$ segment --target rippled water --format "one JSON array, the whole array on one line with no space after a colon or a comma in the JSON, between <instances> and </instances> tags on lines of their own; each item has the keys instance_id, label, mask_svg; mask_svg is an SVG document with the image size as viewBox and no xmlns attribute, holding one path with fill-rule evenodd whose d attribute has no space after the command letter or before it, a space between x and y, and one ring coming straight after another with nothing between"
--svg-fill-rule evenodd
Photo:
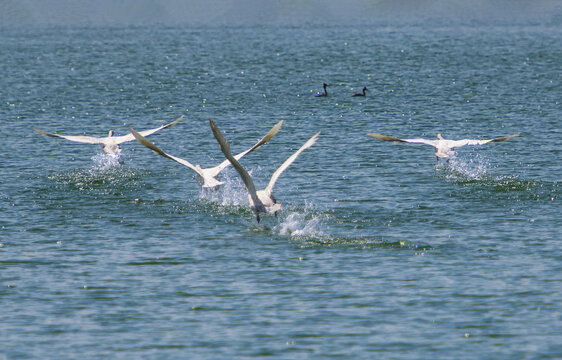
<instances>
[{"instance_id":1,"label":"rippled water","mask_svg":"<svg viewBox=\"0 0 562 360\"><path fill-rule=\"evenodd\" d=\"M370 27L330 26L300 27L58 27L4 28L0 34L0 116L4 151L0 167L0 309L0 358L272 358L541 359L562 357L560 217L561 139L561 31L555 27ZM257 225L238 174L231 168L222 175L227 184L217 192L202 192L189 170L133 142L123 145L123 163L102 154L98 147L40 136L33 128L70 135L105 136L110 128L121 135L166 124L184 113L181 123L149 137L165 151L203 166L213 166L224 159L207 123L212 116L236 151L248 148L279 120L285 120L280 132L266 145L243 159L261 189L277 167L315 132L321 131L320 140L297 159L278 181L273 193L284 206L277 218L269 214ZM505 142L458 149L455 159L438 163L430 146L383 142L365 136L368 131L402 137L490 138L520 132L520 136ZM323 82L330 84L328 98L315 98ZM369 88L366 98L351 98L365 86Z\"/></svg>"}]
</instances>

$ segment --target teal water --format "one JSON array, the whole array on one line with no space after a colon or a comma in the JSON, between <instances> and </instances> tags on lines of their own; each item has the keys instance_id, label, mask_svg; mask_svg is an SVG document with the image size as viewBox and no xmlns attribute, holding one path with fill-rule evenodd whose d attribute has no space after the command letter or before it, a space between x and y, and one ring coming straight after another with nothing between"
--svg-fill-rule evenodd
<instances>
[{"instance_id":1,"label":"teal water","mask_svg":"<svg viewBox=\"0 0 562 360\"><path fill-rule=\"evenodd\" d=\"M3 151L0 166L0 359L139 358L242 359L246 358L469 359L552 359L562 357L560 181L562 174L562 89L560 28L540 26L456 27L328 26L155 27L24 27L0 30L0 122ZM238 174L231 168L223 174L227 184L218 193L202 193L191 172L134 142L123 145L123 165L113 163L95 146L40 136L33 128L70 135L105 136L110 128L124 136L130 127L147 130L186 115L180 123L149 138L170 154L210 167L224 159L207 123L211 116L230 140L234 152L248 148L278 121L285 120L282 129L269 143L242 160L263 188L276 167L319 130L321 138L280 177L273 192L284 207L277 218L268 215L257 225ZM520 132L521 136L505 142L459 149L450 163L436 163L433 149L423 145L384 143L366 136L369 131L401 137L489 138ZM328 98L314 98L324 81L330 84ZM366 98L351 98L365 86L369 89Z\"/></svg>"}]
</instances>

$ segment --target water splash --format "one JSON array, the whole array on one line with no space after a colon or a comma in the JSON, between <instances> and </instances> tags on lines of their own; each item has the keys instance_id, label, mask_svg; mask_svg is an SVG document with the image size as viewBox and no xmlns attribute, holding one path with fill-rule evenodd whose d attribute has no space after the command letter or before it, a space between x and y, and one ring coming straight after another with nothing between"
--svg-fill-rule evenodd
<instances>
[{"instance_id":1,"label":"water splash","mask_svg":"<svg viewBox=\"0 0 562 360\"><path fill-rule=\"evenodd\" d=\"M122 156L119 154L110 154L100 153L93 156L92 160L94 163L94 168L98 170L106 170L114 168L122 165L124 161Z\"/></svg>"},{"instance_id":2,"label":"water splash","mask_svg":"<svg viewBox=\"0 0 562 360\"><path fill-rule=\"evenodd\" d=\"M199 195L199 200L207 202L212 202L224 207L233 207L248 206L248 193L245 189L239 177L231 177L228 172L225 172L221 179L224 183L218 190L212 189L201 189Z\"/></svg>"},{"instance_id":3,"label":"water splash","mask_svg":"<svg viewBox=\"0 0 562 360\"><path fill-rule=\"evenodd\" d=\"M328 214L313 210L311 204L306 204L304 209L300 209L295 206L286 206L284 211L288 211L287 215L283 215L283 208L279 222L272 230L277 234L285 236L289 235L294 240L307 240L312 239L325 240L331 238L331 236L325 232Z\"/></svg>"},{"instance_id":4,"label":"water splash","mask_svg":"<svg viewBox=\"0 0 562 360\"><path fill-rule=\"evenodd\" d=\"M460 184L469 185L482 185L487 187L491 187L496 191L502 192L519 191L529 191L542 187L543 183L538 180L525 180L516 175L495 175L489 172L490 165L488 160L478 154L468 159L451 158L448 162L441 162L436 165L436 171L449 181L453 181Z\"/></svg>"},{"instance_id":5,"label":"water splash","mask_svg":"<svg viewBox=\"0 0 562 360\"><path fill-rule=\"evenodd\" d=\"M436 170L439 172L443 172L445 178L449 180L458 181L476 181L488 178L490 176L488 172L489 162L488 160L483 158L478 154L475 156L468 159L453 157L446 162L439 161L436 166Z\"/></svg>"},{"instance_id":6,"label":"water splash","mask_svg":"<svg viewBox=\"0 0 562 360\"><path fill-rule=\"evenodd\" d=\"M306 237L324 235L320 228L322 220L319 216L308 217L306 213L295 212L291 212L276 226L275 231L281 235L289 235L292 237Z\"/></svg>"},{"instance_id":7,"label":"water splash","mask_svg":"<svg viewBox=\"0 0 562 360\"><path fill-rule=\"evenodd\" d=\"M260 228L271 230L275 233L284 236L288 235L292 238L324 238L328 236L322 231L327 215L312 210L312 204L305 205L304 209L286 203L277 216L277 224L270 228L264 224L270 220L266 220L274 216L263 216ZM215 211L220 213L231 212L240 213L242 207L249 215L248 193L238 175L225 170L221 179L225 183L217 190L211 190L201 189L199 196L199 201L213 206ZM257 172L261 171L258 167Z\"/></svg>"}]
</instances>

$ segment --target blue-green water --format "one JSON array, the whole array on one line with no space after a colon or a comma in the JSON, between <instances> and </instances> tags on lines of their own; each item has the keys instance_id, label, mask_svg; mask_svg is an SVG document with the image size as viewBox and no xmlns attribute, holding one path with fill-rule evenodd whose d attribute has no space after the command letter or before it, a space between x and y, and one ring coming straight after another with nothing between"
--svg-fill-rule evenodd
<instances>
[{"instance_id":1,"label":"blue-green water","mask_svg":"<svg viewBox=\"0 0 562 360\"><path fill-rule=\"evenodd\" d=\"M42 358L175 358L208 359L257 358L452 359L550 359L562 357L561 229L562 47L560 27L535 26L471 27L298 26L196 27L6 27L0 33L0 126L3 152L0 164L0 359ZM231 168L223 174L227 184L217 193L201 193L191 171L133 142L123 145L124 165L110 164L98 147L40 136L32 127L63 134L105 136L110 128L123 136L131 125L139 130L160 126L185 114L180 123L149 138L170 154L210 167L225 160L207 124L211 116L227 136L235 152L248 148L279 120L285 120L281 131L266 145L243 159L261 189L279 164L317 131L322 131L318 143L303 153L278 181L273 193L284 206L277 218L266 215L258 226L237 173ZM459 149L455 160L437 165L433 149L423 145L383 143L365 135L369 132L405 137L489 138L520 132L521 136L505 142ZM330 84L328 98L315 98L324 81ZM351 98L365 85L369 90L366 98Z\"/></svg>"}]
</instances>

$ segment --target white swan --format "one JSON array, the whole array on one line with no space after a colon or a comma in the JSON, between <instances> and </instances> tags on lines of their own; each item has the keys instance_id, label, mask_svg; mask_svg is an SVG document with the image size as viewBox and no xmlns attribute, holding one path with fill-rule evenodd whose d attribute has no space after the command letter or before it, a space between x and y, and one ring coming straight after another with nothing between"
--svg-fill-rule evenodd
<instances>
[{"instance_id":1,"label":"white swan","mask_svg":"<svg viewBox=\"0 0 562 360\"><path fill-rule=\"evenodd\" d=\"M272 194L275 183L283 171L294 162L301 152L310 147L317 141L320 131L313 136L281 165L273 174L267 186L264 190L256 190L252 177L230 152L230 145L216 126L212 120L209 121L214 135L219 143L221 150L240 175L249 193L249 203L256 216L258 223L260 222L260 218L259 213L277 213L281 208Z\"/></svg>"},{"instance_id":2,"label":"white swan","mask_svg":"<svg viewBox=\"0 0 562 360\"><path fill-rule=\"evenodd\" d=\"M87 136L69 136L50 133L35 128L33 129L44 136L62 138L76 142L94 144L100 144L103 151L107 154L118 155L122 152L119 144L135 140L134 136L130 134L122 136L114 136L114 131L110 129L108 136L102 138ZM143 136L148 136L156 132L174 125L178 123L184 116L182 115L172 123L153 129L140 132Z\"/></svg>"},{"instance_id":3,"label":"white swan","mask_svg":"<svg viewBox=\"0 0 562 360\"><path fill-rule=\"evenodd\" d=\"M437 136L438 140L433 140L417 138L413 139L402 139L375 133L368 133L367 135L383 141L404 142L426 144L432 146L436 149L436 154L437 159L444 158L446 159L453 156L455 148L458 148L467 145L481 145L494 142L499 142L507 140L520 135L518 133L493 139L479 140L468 139L456 140L452 140L444 139L438 132Z\"/></svg>"},{"instance_id":4,"label":"white swan","mask_svg":"<svg viewBox=\"0 0 562 360\"><path fill-rule=\"evenodd\" d=\"M215 189L224 183L217 178L218 174L230 164L230 160L225 160L217 166L210 168L203 168L199 165L194 165L186 160L167 154L132 128L130 128L132 135L142 144L152 150L157 154L172 160L192 170L196 173L196 179L203 188L211 189ZM262 145L266 143L278 132L282 125L283 121L280 121L261 139L253 146L247 150L235 156L234 159L240 159L245 155L257 149Z\"/></svg>"}]
</instances>

